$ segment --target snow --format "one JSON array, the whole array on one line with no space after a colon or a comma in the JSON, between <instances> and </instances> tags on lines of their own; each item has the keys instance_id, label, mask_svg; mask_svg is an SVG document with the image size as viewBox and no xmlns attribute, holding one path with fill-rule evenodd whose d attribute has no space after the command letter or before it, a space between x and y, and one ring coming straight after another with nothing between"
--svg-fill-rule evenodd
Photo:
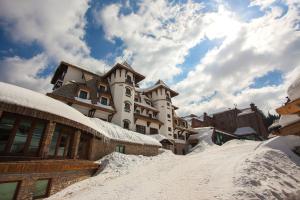
<instances>
[{"instance_id":1,"label":"snow","mask_svg":"<svg viewBox=\"0 0 300 200\"><path fill-rule=\"evenodd\" d=\"M0 81L0 102L4 102L6 103L13 104L46 112L56 115L78 122L91 128L99 132L99 137L103 137L103 135L110 139L111 139L133 143L161 146L159 142L152 138L148 136L124 129L118 126L111 123L105 122L99 119L93 118L89 118L85 116L81 113L75 109L59 101L37 92L9 84L4 83Z\"/></svg>"},{"instance_id":2,"label":"snow","mask_svg":"<svg viewBox=\"0 0 300 200\"><path fill-rule=\"evenodd\" d=\"M253 128L249 127L239 127L241 128L237 128L236 131L232 134L240 136L252 134L256 134L256 132Z\"/></svg>"},{"instance_id":3,"label":"snow","mask_svg":"<svg viewBox=\"0 0 300 200\"><path fill-rule=\"evenodd\" d=\"M91 100L89 99L84 99L77 97L75 97L75 100L88 104L94 105L96 104L92 104ZM99 102L98 101L96 105L100 107L105 108L110 110L114 110L112 106L106 105L104 105Z\"/></svg>"},{"instance_id":4,"label":"snow","mask_svg":"<svg viewBox=\"0 0 300 200\"><path fill-rule=\"evenodd\" d=\"M198 144L192 148L189 149L189 152L196 153L203 151L208 147L215 145L212 141L212 139L213 129L208 129L204 132L203 130L197 134L191 135L188 139L188 140L192 140L196 139L198 140Z\"/></svg>"},{"instance_id":5,"label":"snow","mask_svg":"<svg viewBox=\"0 0 300 200\"><path fill-rule=\"evenodd\" d=\"M295 80L289 87L287 93L288 93L288 97L289 97L291 101L295 100L299 98L300 98L300 74Z\"/></svg>"},{"instance_id":6,"label":"snow","mask_svg":"<svg viewBox=\"0 0 300 200\"><path fill-rule=\"evenodd\" d=\"M155 134L153 135L148 135L151 137L155 139L160 142L163 140L166 140L164 139L168 140L168 138L167 138L163 135L159 134Z\"/></svg>"},{"instance_id":7,"label":"snow","mask_svg":"<svg viewBox=\"0 0 300 200\"><path fill-rule=\"evenodd\" d=\"M285 150L281 148L275 148L274 143L281 147L293 143L289 148L296 145L300 145L298 136L285 138L277 136L277 140L271 140L268 142L232 140L226 143L222 146L213 145L208 147L204 150L183 156L177 156L166 150L160 155L152 157L125 155L114 153L103 158L101 162L106 163L106 167L103 172L94 177L88 179L75 184L48 198L54 200L59 199L86 200L97 199L116 200L138 200L143 199L148 200L163 199L167 200L204 199L220 199L224 200L241 199L297 199L300 194L300 169L299 164L290 158L291 151L287 154ZM300 157L295 157L296 161L300 161Z\"/></svg>"},{"instance_id":8,"label":"snow","mask_svg":"<svg viewBox=\"0 0 300 200\"><path fill-rule=\"evenodd\" d=\"M0 82L0 102L8 103L17 105L42 111L46 112L66 118L75 121L92 128L97 130L97 128L94 123L93 123L85 116L81 113L75 109L59 101L37 92L6 83Z\"/></svg>"},{"instance_id":9,"label":"snow","mask_svg":"<svg viewBox=\"0 0 300 200\"><path fill-rule=\"evenodd\" d=\"M104 135L108 138L114 139L115 140L133 143L144 144L159 146L161 146L161 144L155 139L149 136L144 135L136 132L121 128L120 126L107 122L97 118L90 118L90 119L97 127L96 131L97 130L101 130L103 134Z\"/></svg>"},{"instance_id":10,"label":"snow","mask_svg":"<svg viewBox=\"0 0 300 200\"><path fill-rule=\"evenodd\" d=\"M293 101L299 98L300 98L300 74L293 83L289 86L288 91L288 96L291 101ZM283 127L294 123L300 121L300 116L296 114L291 114L293 115L282 115L279 120L279 125L281 125Z\"/></svg>"},{"instance_id":11,"label":"snow","mask_svg":"<svg viewBox=\"0 0 300 200\"><path fill-rule=\"evenodd\" d=\"M247 115L253 113L254 113L254 110L253 112L251 108L248 109L246 109L242 111L242 112L237 115L240 116Z\"/></svg>"}]
</instances>

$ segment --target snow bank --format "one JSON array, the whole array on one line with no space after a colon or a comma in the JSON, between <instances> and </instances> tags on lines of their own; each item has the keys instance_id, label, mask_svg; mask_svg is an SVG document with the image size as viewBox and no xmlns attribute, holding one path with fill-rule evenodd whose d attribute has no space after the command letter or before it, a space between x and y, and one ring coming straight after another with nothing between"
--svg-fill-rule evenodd
<instances>
[{"instance_id":1,"label":"snow bank","mask_svg":"<svg viewBox=\"0 0 300 200\"><path fill-rule=\"evenodd\" d=\"M40 93L13 85L0 82L0 102L7 103L34 109L42 111L56 115L78 122L95 130L99 133L98 137L103 137L103 135L110 139L134 143L161 146L159 142L152 138L148 136L124 129L118 126L111 123L105 122L99 119L90 118L85 116L81 113L75 109L59 101Z\"/></svg>"},{"instance_id":2,"label":"snow bank","mask_svg":"<svg viewBox=\"0 0 300 200\"><path fill-rule=\"evenodd\" d=\"M214 145L214 142L213 144L212 139L213 129L209 128L205 128L200 130L198 128L198 134L191 135L188 140L198 140L198 144L192 148L189 149L189 152L194 153L198 153L203 151L207 148Z\"/></svg>"},{"instance_id":3,"label":"snow bank","mask_svg":"<svg viewBox=\"0 0 300 200\"><path fill-rule=\"evenodd\" d=\"M288 156L293 160L297 162L300 161L300 159L292 150L294 150L295 147L300 146L300 136L289 135L287 136L278 136L268 140L262 143L261 147L259 148L268 147L272 149L278 150L284 153ZM300 166L300 162L298 163Z\"/></svg>"},{"instance_id":4,"label":"snow bank","mask_svg":"<svg viewBox=\"0 0 300 200\"><path fill-rule=\"evenodd\" d=\"M107 122L97 118L90 118L90 119L97 127L96 131L97 130L101 130L103 135L104 135L109 138L112 139L120 141L128 142L132 143L145 144L158 146L162 145L155 139L149 136L144 135L136 132L121 128L120 126Z\"/></svg>"}]
</instances>

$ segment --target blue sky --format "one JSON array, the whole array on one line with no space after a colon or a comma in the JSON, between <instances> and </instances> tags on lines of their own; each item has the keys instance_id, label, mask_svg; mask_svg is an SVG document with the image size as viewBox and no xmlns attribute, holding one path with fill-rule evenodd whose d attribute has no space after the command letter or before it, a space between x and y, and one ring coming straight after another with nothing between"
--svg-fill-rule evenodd
<instances>
[{"instance_id":1,"label":"blue sky","mask_svg":"<svg viewBox=\"0 0 300 200\"><path fill-rule=\"evenodd\" d=\"M262 91L272 89L278 100L284 96L284 86L287 78L293 70L298 69L298 60L289 59L288 66L284 65L282 58L292 50L297 54L299 49L292 45L298 40L299 20L299 5L291 0L265 1L255 0L251 1L241 0L207 1L171 1L159 0L151 2L146 0L134 1L129 0L117 1L75 1L71 3L67 1L46 1L40 4L36 4L32 1L17 4L7 0L0 2L0 63L1 81L9 82L43 92L49 91L51 87L48 82L56 67L62 59L85 67L91 70L101 72L113 66L115 62L126 60L131 63L136 70L147 75L144 86L150 85L160 78L182 94L174 101L184 108L180 111L185 114L195 110L198 114L204 110L213 111L236 104L244 106L255 100L264 110L269 110L274 106L261 100L265 98L272 99L266 94L262 95ZM277 44L278 40L284 39L290 37L284 45ZM25 73L23 77L19 75L13 79L15 73ZM245 98L246 94L251 96L245 101L241 101ZM285 30L277 29L285 25ZM184 105L195 105L193 108ZM36 12L37 7L42 11Z\"/></svg>"}]
</instances>

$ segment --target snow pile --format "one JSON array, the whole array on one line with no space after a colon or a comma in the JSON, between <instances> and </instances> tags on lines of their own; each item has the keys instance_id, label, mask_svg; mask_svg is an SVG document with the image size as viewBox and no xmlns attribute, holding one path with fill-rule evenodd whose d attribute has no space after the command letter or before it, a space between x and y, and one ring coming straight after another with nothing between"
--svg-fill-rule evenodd
<instances>
[{"instance_id":1,"label":"snow pile","mask_svg":"<svg viewBox=\"0 0 300 200\"><path fill-rule=\"evenodd\" d=\"M198 153L205 150L208 147L214 145L214 142L213 144L212 139L213 129L210 128L198 129L198 133L190 136L188 140L198 140L198 144L192 148L189 149L189 152L194 153Z\"/></svg>"},{"instance_id":2,"label":"snow pile","mask_svg":"<svg viewBox=\"0 0 300 200\"><path fill-rule=\"evenodd\" d=\"M232 134L236 135L241 136L252 134L256 134L256 132L253 128L249 127L239 127L241 128L237 128L235 132Z\"/></svg>"},{"instance_id":3,"label":"snow pile","mask_svg":"<svg viewBox=\"0 0 300 200\"><path fill-rule=\"evenodd\" d=\"M103 158L100 162L107 163L104 171L96 176L75 184L49 198L51 199L94 200L98 199L115 200L138 200L143 199L147 200L170 199L174 200L191 199L217 199L228 200L237 199L241 200L250 199L297 199L300 195L300 167L291 159L283 148L285 143L289 143L291 148L299 143L291 141L296 139L292 137L288 138L281 137L276 140L271 140L268 142L232 140L222 146L213 145L204 151L186 155L187 156L178 156L166 151L158 156L150 157L126 155L114 153Z\"/></svg>"},{"instance_id":4,"label":"snow pile","mask_svg":"<svg viewBox=\"0 0 300 200\"><path fill-rule=\"evenodd\" d=\"M238 199L296 199L300 197L300 157L299 157L291 151L295 146L300 145L300 137L294 136L288 136L284 137L276 137L262 144L242 162L234 182L236 186L236 190L233 195Z\"/></svg>"},{"instance_id":5,"label":"snow pile","mask_svg":"<svg viewBox=\"0 0 300 200\"><path fill-rule=\"evenodd\" d=\"M144 135L136 132L121 128L120 126L107 122L97 118L90 118L90 119L97 127L96 131L97 130L101 130L103 134L104 135L109 138L114 139L120 141L135 143L142 144L146 144L150 145L161 146L161 144L155 139L149 136Z\"/></svg>"}]
</instances>

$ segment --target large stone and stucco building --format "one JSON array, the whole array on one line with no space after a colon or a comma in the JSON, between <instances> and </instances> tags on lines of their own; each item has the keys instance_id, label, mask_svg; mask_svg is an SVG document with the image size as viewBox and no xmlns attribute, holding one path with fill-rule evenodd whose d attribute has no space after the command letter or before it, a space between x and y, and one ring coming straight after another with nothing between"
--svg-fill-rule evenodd
<instances>
[{"instance_id":1,"label":"large stone and stucco building","mask_svg":"<svg viewBox=\"0 0 300 200\"><path fill-rule=\"evenodd\" d=\"M175 110L178 108L172 104L172 98L178 95L178 93L169 88L163 81L159 80L152 86L148 88L140 88L139 83L146 77L135 71L127 62L115 64L108 72L101 74L96 74L74 65L66 62L61 62L56 70L51 82L54 86L52 92L46 95L64 102L73 107L88 117L95 117L118 125L124 128L144 134L154 136L159 134L161 139L169 144L166 146L178 154L185 154L187 150L186 141L188 134L192 132L189 128L187 122L176 115Z\"/></svg>"}]
</instances>

